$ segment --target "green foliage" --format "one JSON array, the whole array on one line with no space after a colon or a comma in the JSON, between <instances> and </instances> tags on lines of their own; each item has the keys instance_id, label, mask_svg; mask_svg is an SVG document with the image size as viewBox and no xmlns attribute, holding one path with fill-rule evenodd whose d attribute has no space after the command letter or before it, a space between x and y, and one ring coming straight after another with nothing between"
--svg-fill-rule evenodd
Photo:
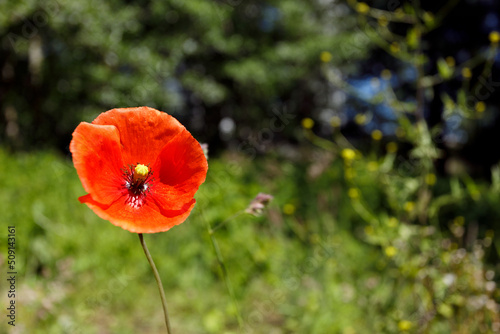
<instances>
[{"instance_id":1,"label":"green foliage","mask_svg":"<svg viewBox=\"0 0 500 334\"><path fill-rule=\"evenodd\" d=\"M200 131L208 125L215 129L222 116L232 116L236 121L256 126L269 110L262 108L282 100L292 113L296 111L304 93L314 94L314 90L302 82L321 80L319 54L327 48L332 50L332 65L362 58L369 51L366 39L359 39L361 32L350 29L355 23L351 17L340 17L331 22L332 9L325 5L293 1L223 1L195 0L191 1L163 0L133 2L120 0L87 2L52 0L45 2L1 2L0 7L0 51L3 61L5 88L2 105L9 110L10 131L3 129L2 138L14 148L53 146L64 149L74 128L82 120L90 121L100 112L117 107L150 106L186 119L199 117L191 130ZM209 139L215 137L213 131L206 131ZM220 110L230 111L222 115Z\"/></svg>"},{"instance_id":2,"label":"green foliage","mask_svg":"<svg viewBox=\"0 0 500 334\"><path fill-rule=\"evenodd\" d=\"M261 190L276 196L265 217L257 218L247 215L235 217L215 232L243 320L243 329L251 333L279 331L304 333L397 332L401 326L410 326L410 333L426 327L429 333L448 333L460 328L479 333L496 321L494 270L484 264L494 240L493 232L480 230L476 240L468 221L483 219L481 215L494 210L500 196L497 190L475 183L482 196L474 202L484 208L475 213L461 203L472 201L466 185L460 181L447 204L454 210L436 211L435 215L449 218L451 235L439 226L423 226L408 224L420 215L417 199L414 211L405 210L405 204L415 196L412 178L403 175L396 179L397 169L389 168L386 177L379 173L390 164L386 161L357 155L351 160L313 149L301 161L277 163L277 157L251 161L242 156L230 155L219 160L210 159L209 177L197 195L197 206L188 221L165 233L145 236L164 282L174 330L184 333L230 333L238 330L234 305L225 288L206 227L208 221L213 227L246 207L253 196ZM69 160L52 153L12 154L1 151L0 186L8 191L0 193L1 220L17 226L18 289L19 327L31 333L159 332L163 326L160 302L153 278L136 236L100 219L76 198L84 192ZM439 193L447 189L445 180L439 180L429 191ZM388 183L394 183L394 199L383 192ZM344 178L348 169L354 170L354 178ZM350 191L354 186L360 190L357 197ZM429 203L439 203L443 198L437 196ZM1 259L4 263L5 247L2 243Z\"/></svg>"},{"instance_id":3,"label":"green foliage","mask_svg":"<svg viewBox=\"0 0 500 334\"><path fill-rule=\"evenodd\" d=\"M462 76L463 84L455 94L442 93L443 120L459 115L466 130L472 129L487 107L473 95L472 70L484 63L483 79L489 71L499 43L491 39L487 54L458 65L452 57L440 58L432 65L423 51L423 36L437 27L444 18L406 4L394 12L383 11L353 0L348 1L357 15L337 15L320 3L287 0L266 2L154 1L125 2L118 0L102 2L55 1L43 3L35 1L1 3L2 76L10 81L2 101L8 125L4 129L7 146L31 147L45 140L67 144L74 125L112 107L146 105L182 115L192 106L232 117L251 134L257 133L235 151L210 160L208 179L197 194L197 206L187 222L165 233L145 236L165 286L175 333L385 333L490 333L498 329L498 267L493 265L499 257L500 167L493 167L490 183L473 179L458 161L441 174L435 166L444 153L443 143L436 142L443 123L429 129L422 114L435 86ZM154 333L163 330L163 318L155 284L136 236L100 219L76 198L84 193L70 160L53 152L11 153L4 147L0 151L0 219L17 229L18 330L31 333ZM302 132L290 120L299 121L294 112L308 89L311 96L324 97L322 75L332 84L356 96L355 91L344 79L344 74L358 69L351 61L365 57L373 44L417 70L417 79L409 86L416 99L401 101L391 86L368 101L373 107L385 103L395 111L397 128L393 136L369 128L371 137L347 139L341 131L342 119L337 115L328 122L304 118ZM281 147L258 159L254 153L265 130L292 134L301 144ZM275 196L265 216L257 218L243 213L252 198L261 191ZM277 100L285 100L286 121L262 119L263 111ZM356 115L354 125L361 127L370 123L371 112ZM393 23L408 25L400 35L390 30ZM1 244L0 263L5 263L6 245ZM216 127L203 121L197 123L213 132ZM392 74L387 69L380 76L388 82ZM328 130L317 136L317 127ZM437 73L425 73L430 66Z\"/></svg>"}]
</instances>

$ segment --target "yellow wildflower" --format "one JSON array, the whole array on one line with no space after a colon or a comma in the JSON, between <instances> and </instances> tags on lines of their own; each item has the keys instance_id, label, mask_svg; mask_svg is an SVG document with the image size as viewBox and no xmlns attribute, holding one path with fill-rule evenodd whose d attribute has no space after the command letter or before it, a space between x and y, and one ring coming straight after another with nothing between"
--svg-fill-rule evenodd
<instances>
[{"instance_id":1,"label":"yellow wildflower","mask_svg":"<svg viewBox=\"0 0 500 334\"><path fill-rule=\"evenodd\" d=\"M397 249L393 246L389 246L385 248L384 251L386 255L386 256L390 257L390 258L395 256L397 253Z\"/></svg>"},{"instance_id":2,"label":"yellow wildflower","mask_svg":"<svg viewBox=\"0 0 500 334\"><path fill-rule=\"evenodd\" d=\"M361 14L365 14L369 12L370 11L370 7L365 3L363 2L359 2L356 6L356 11Z\"/></svg>"},{"instance_id":3,"label":"yellow wildflower","mask_svg":"<svg viewBox=\"0 0 500 334\"><path fill-rule=\"evenodd\" d=\"M358 199L360 195L359 192L360 191L356 188L350 188L348 191L348 196L352 199Z\"/></svg>"},{"instance_id":4,"label":"yellow wildflower","mask_svg":"<svg viewBox=\"0 0 500 334\"><path fill-rule=\"evenodd\" d=\"M483 113L486 109L486 104L482 101L480 101L475 104L475 110L479 113Z\"/></svg>"},{"instance_id":5,"label":"yellow wildflower","mask_svg":"<svg viewBox=\"0 0 500 334\"><path fill-rule=\"evenodd\" d=\"M471 78L472 77L472 73L470 69L468 67L464 67L461 72L463 77L467 79Z\"/></svg>"},{"instance_id":6,"label":"yellow wildflower","mask_svg":"<svg viewBox=\"0 0 500 334\"><path fill-rule=\"evenodd\" d=\"M347 148L346 148L342 150L341 153L342 158L346 160L351 160L355 159L356 155L356 153L353 149Z\"/></svg>"},{"instance_id":7,"label":"yellow wildflower","mask_svg":"<svg viewBox=\"0 0 500 334\"><path fill-rule=\"evenodd\" d=\"M397 143L393 142L389 142L388 144L387 142L386 149L388 153L393 153L397 152L398 148L398 147Z\"/></svg>"},{"instance_id":8,"label":"yellow wildflower","mask_svg":"<svg viewBox=\"0 0 500 334\"><path fill-rule=\"evenodd\" d=\"M435 174L434 173L430 173L425 176L425 182L429 185L431 186L435 184L437 180L437 178Z\"/></svg>"},{"instance_id":9,"label":"yellow wildflower","mask_svg":"<svg viewBox=\"0 0 500 334\"><path fill-rule=\"evenodd\" d=\"M331 53L327 51L322 51L320 55L320 59L323 63L327 63L331 61L332 59L332 55Z\"/></svg>"},{"instance_id":10,"label":"yellow wildflower","mask_svg":"<svg viewBox=\"0 0 500 334\"><path fill-rule=\"evenodd\" d=\"M398 327L400 331L409 331L412 327L412 322L408 320L402 320L398 322Z\"/></svg>"},{"instance_id":11,"label":"yellow wildflower","mask_svg":"<svg viewBox=\"0 0 500 334\"><path fill-rule=\"evenodd\" d=\"M492 31L489 35L489 39L492 44L498 44L500 41L500 33L497 31Z\"/></svg>"},{"instance_id":12,"label":"yellow wildflower","mask_svg":"<svg viewBox=\"0 0 500 334\"><path fill-rule=\"evenodd\" d=\"M302 127L309 130L310 128L311 130L314 125L314 121L310 118L304 118L302 121Z\"/></svg>"},{"instance_id":13,"label":"yellow wildflower","mask_svg":"<svg viewBox=\"0 0 500 334\"><path fill-rule=\"evenodd\" d=\"M295 213L296 209L296 208L293 204L289 203L286 203L283 208L283 212L287 215L291 215Z\"/></svg>"},{"instance_id":14,"label":"yellow wildflower","mask_svg":"<svg viewBox=\"0 0 500 334\"><path fill-rule=\"evenodd\" d=\"M378 129L373 131L372 131L371 135L374 140L378 141L382 139L383 135L383 133L379 130Z\"/></svg>"}]
</instances>

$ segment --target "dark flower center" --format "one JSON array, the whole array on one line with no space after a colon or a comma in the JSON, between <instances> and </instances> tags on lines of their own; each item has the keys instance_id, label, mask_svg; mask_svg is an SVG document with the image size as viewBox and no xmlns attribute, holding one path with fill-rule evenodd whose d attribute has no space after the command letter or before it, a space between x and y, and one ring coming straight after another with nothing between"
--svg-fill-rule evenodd
<instances>
[{"instance_id":1,"label":"dark flower center","mask_svg":"<svg viewBox=\"0 0 500 334\"><path fill-rule=\"evenodd\" d=\"M137 163L136 165L130 165L127 167L122 169L123 173L124 181L124 187L128 193L128 197L126 203L130 205L135 208L140 208L144 203L146 195L150 192L151 183L154 180L152 176L154 172L149 170L149 165L145 165Z\"/></svg>"}]
</instances>

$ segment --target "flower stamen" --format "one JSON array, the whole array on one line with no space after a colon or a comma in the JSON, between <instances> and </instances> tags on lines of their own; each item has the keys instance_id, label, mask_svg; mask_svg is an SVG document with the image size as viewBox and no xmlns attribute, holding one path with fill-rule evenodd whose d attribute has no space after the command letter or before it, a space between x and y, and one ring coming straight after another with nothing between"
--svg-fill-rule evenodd
<instances>
[{"instance_id":1,"label":"flower stamen","mask_svg":"<svg viewBox=\"0 0 500 334\"><path fill-rule=\"evenodd\" d=\"M136 165L129 165L128 168L123 168L124 187L128 193L128 198L126 202L131 206L135 208L141 207L144 203L146 195L150 191L151 183L154 179L152 178L153 172L149 170L149 165L145 165L137 163Z\"/></svg>"}]
</instances>

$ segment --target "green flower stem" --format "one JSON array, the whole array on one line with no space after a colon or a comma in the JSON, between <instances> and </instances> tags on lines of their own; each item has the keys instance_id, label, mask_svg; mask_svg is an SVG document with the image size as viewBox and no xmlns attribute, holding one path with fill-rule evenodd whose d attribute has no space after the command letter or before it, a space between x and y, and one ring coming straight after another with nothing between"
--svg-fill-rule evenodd
<instances>
[{"instance_id":1,"label":"green flower stem","mask_svg":"<svg viewBox=\"0 0 500 334\"><path fill-rule=\"evenodd\" d=\"M213 231L209 230L209 234L211 239L212 245L216 254L217 259L222 272L226 287L235 307L237 319L240 328L243 328L243 320L240 313L233 287L230 281L224 261L221 254L220 249L214 235L213 236Z\"/></svg>"},{"instance_id":2,"label":"green flower stem","mask_svg":"<svg viewBox=\"0 0 500 334\"><path fill-rule=\"evenodd\" d=\"M239 327L243 330L243 319L240 313L237 300L235 295L234 290L230 281L224 261L218 244L214 234L215 229L212 229L210 224L206 218L202 214L202 216L206 223L209 236L219 264L226 287L234 306ZM225 221L216 226L216 229L220 227L228 221L241 213L241 212L236 214L229 218Z\"/></svg>"},{"instance_id":3,"label":"green flower stem","mask_svg":"<svg viewBox=\"0 0 500 334\"><path fill-rule=\"evenodd\" d=\"M148 261L153 271L159 290L163 308L165 322L167 329L167 334L172 334L167 310L167 306L166 299L163 287L160 276L155 265L150 253L144 240L142 233L138 233L139 238L145 254Z\"/></svg>"},{"instance_id":4,"label":"green flower stem","mask_svg":"<svg viewBox=\"0 0 500 334\"><path fill-rule=\"evenodd\" d=\"M216 231L216 230L220 228L233 219L244 213L244 211L239 211L237 212L217 225L213 228L211 229L212 233Z\"/></svg>"}]
</instances>

